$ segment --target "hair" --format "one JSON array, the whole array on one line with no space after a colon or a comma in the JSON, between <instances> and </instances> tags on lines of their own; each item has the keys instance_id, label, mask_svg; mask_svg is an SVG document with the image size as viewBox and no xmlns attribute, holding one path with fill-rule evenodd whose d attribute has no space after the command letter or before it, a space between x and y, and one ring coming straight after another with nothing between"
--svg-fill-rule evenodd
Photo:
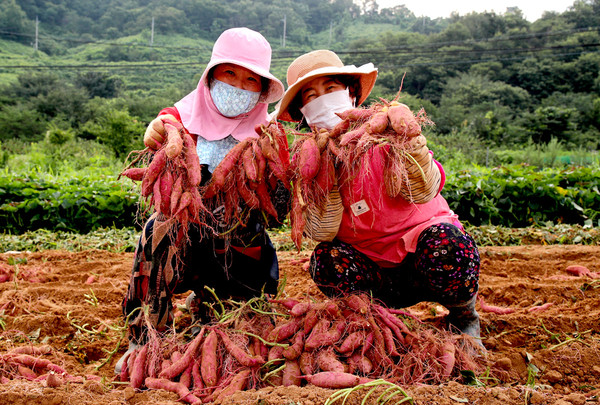
<instances>
[{"instance_id":1,"label":"hair","mask_svg":"<svg viewBox=\"0 0 600 405\"><path fill-rule=\"evenodd\" d=\"M260 100L265 99L269 91L270 83L271 85L271 80L268 78L261 76L260 75L261 81L260 79L261 87L261 93ZM214 69L219 65L216 65L211 68L207 74L206 79L209 89L212 82L214 74Z\"/></svg>"},{"instance_id":2,"label":"hair","mask_svg":"<svg viewBox=\"0 0 600 405\"><path fill-rule=\"evenodd\" d=\"M342 75L330 74L332 75L327 75L343 85L349 89L350 98L351 97L358 99L362 91L360 81L356 76L350 75ZM299 91L294 98L288 106L288 112L292 119L296 121L303 121L303 115L299 109L303 106L302 101L301 93Z\"/></svg>"}]
</instances>

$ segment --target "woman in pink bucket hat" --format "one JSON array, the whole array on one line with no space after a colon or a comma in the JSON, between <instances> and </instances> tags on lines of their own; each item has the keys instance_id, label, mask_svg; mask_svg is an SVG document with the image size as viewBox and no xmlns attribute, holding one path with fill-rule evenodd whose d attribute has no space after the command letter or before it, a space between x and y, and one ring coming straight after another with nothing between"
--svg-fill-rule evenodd
<instances>
[{"instance_id":1,"label":"woman in pink bucket hat","mask_svg":"<svg viewBox=\"0 0 600 405\"><path fill-rule=\"evenodd\" d=\"M153 215L145 225L136 250L129 287L123 301L123 312L126 317L142 305L148 306L151 326L158 330L164 330L173 318L172 294L193 291L186 302L194 320L207 320L208 307L204 303L213 299L204 287L209 286L220 299L246 299L266 293L275 293L278 285L279 269L275 250L267 234L265 220L258 213L243 227L239 227L229 234L227 242L215 236L201 234L199 227L192 223L184 246L173 247L170 239L155 231L161 228L161 216ZM163 109L149 125L144 136L145 146L156 151L165 139L164 121L178 121L191 135L195 142L202 171L202 186L209 180L215 167L236 144L249 137L256 137L255 126L269 122L268 104L279 101L284 91L283 84L269 72L271 60L271 48L267 40L258 32L245 28L232 28L223 32L214 44L211 57L195 90L170 107ZM145 342L146 327L142 311L132 315L128 326L130 344L128 351L116 365L115 372L119 373L126 355ZM275 204L281 219L287 214L287 204ZM183 253L178 262L172 255L173 248ZM278 188L283 194L287 191L284 186ZM274 201L287 201L285 196ZM287 146L287 139L280 140Z\"/></svg>"},{"instance_id":2,"label":"woman in pink bucket hat","mask_svg":"<svg viewBox=\"0 0 600 405\"><path fill-rule=\"evenodd\" d=\"M305 234L320 243L315 247L311 256L309 269L313 280L326 295L335 296L344 292L362 291L370 294L391 307L407 307L423 301L439 302L449 310L447 321L451 329L480 339L479 315L474 307L478 288L480 259L477 247L472 237L467 233L440 193L445 181L445 175L441 164L434 160L423 135L418 135L409 142L411 159L406 159L407 173L417 173L410 166L418 162L422 175L408 176L410 196L400 194L391 198L385 191L383 172L386 147L371 148L357 165L360 169L351 175L345 171L342 164L336 170L336 184L322 207L307 211ZM366 99L374 86L377 71L371 63L358 67L344 65L336 54L327 50L318 50L302 55L292 62L287 71L288 88L274 114L281 120L293 122L304 121L315 130L322 129L331 130L342 120L337 114L358 106Z\"/></svg>"}]
</instances>

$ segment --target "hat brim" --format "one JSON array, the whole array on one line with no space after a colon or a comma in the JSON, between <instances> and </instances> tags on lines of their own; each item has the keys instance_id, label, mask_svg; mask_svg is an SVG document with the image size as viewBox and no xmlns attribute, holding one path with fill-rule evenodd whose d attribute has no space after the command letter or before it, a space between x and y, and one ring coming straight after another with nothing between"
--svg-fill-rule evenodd
<instances>
[{"instance_id":1,"label":"hat brim","mask_svg":"<svg viewBox=\"0 0 600 405\"><path fill-rule=\"evenodd\" d=\"M213 67L220 64L229 63L243 67L267 79L270 81L268 90L261 99L261 102L267 103L272 103L280 100L285 91L283 83L268 71L250 64L231 59L219 59L217 60L211 60L205 69L200 79L200 83L204 83L208 88L209 84L207 80L208 73Z\"/></svg>"},{"instance_id":2,"label":"hat brim","mask_svg":"<svg viewBox=\"0 0 600 405\"><path fill-rule=\"evenodd\" d=\"M288 87L279 103L277 104L274 116L283 121L294 122L298 122L298 120L293 119L289 113L289 106L303 86L310 81L316 78L324 76L336 76L340 75L349 76L354 76L359 79L361 86L361 93L357 99L356 106L361 105L369 95L373 88L377 77L378 71L371 62L359 67L353 65L349 65L341 67L325 67L313 70L301 77L292 85Z\"/></svg>"}]
</instances>

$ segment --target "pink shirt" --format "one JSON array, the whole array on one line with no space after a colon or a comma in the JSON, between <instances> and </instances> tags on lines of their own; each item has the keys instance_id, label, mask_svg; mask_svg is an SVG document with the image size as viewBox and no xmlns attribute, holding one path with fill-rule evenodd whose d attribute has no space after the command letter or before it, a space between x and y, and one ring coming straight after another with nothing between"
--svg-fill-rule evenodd
<instances>
[{"instance_id":1,"label":"pink shirt","mask_svg":"<svg viewBox=\"0 0 600 405\"><path fill-rule=\"evenodd\" d=\"M393 267L399 264L409 252L414 252L419 235L426 228L437 223L446 222L461 226L457 216L449 207L446 201L439 193L429 202L422 204L410 203L400 196L392 198L387 195L384 184L383 171L382 148L376 148L369 151L361 163L361 170L355 178L349 181L347 173L340 176L339 185L344 211L337 239L350 244L383 267ZM442 175L440 192L445 182L445 174L440 164L436 162Z\"/></svg>"}]
</instances>

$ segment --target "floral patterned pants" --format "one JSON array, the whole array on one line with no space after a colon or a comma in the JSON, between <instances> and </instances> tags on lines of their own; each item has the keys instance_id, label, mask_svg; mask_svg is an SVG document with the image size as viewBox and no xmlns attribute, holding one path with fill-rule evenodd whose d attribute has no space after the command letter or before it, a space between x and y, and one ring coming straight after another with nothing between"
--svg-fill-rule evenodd
<instances>
[{"instance_id":1,"label":"floral patterned pants","mask_svg":"<svg viewBox=\"0 0 600 405\"><path fill-rule=\"evenodd\" d=\"M399 266L391 268L382 268L364 254L348 244L335 239L331 242L323 242L317 245L311 257L310 266L311 276L323 293L334 298L344 292L367 292L391 307L407 307L423 301L431 301L446 305L462 304L472 298L478 291L480 261L478 249L472 237L456 226L448 223L440 223L425 229L419 237L415 253L409 253Z\"/></svg>"}]
</instances>

